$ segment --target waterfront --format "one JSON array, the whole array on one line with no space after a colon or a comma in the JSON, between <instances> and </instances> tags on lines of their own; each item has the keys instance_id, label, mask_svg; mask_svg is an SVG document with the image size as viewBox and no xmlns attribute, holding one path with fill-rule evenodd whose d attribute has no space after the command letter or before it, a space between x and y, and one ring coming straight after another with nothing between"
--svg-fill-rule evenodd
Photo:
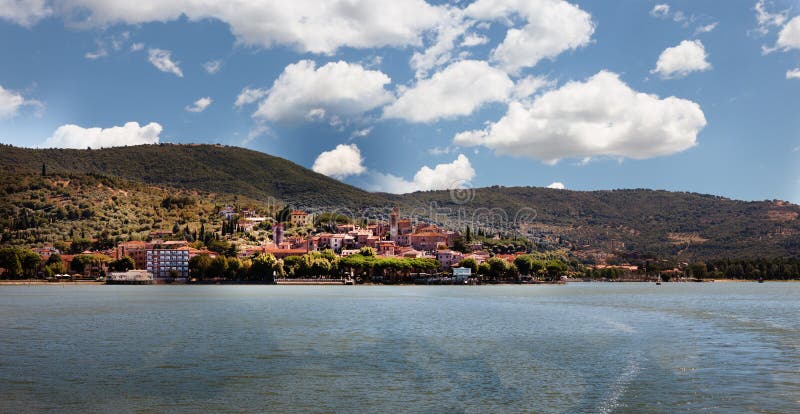
<instances>
[{"instance_id":1,"label":"waterfront","mask_svg":"<svg viewBox=\"0 0 800 414\"><path fill-rule=\"evenodd\" d=\"M577 283L564 286L481 286L477 287L367 286L0 286L0 314L0 412L357 412L798 412L800 403L800 283L617 284Z\"/></svg>"}]
</instances>

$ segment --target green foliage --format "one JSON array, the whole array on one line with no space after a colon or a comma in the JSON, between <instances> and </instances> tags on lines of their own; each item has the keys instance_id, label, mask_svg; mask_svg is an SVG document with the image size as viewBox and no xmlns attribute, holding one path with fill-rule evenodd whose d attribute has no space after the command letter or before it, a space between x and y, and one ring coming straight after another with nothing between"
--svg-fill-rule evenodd
<instances>
[{"instance_id":1,"label":"green foliage","mask_svg":"<svg viewBox=\"0 0 800 414\"><path fill-rule=\"evenodd\" d=\"M459 267L470 268L472 272L472 274L477 274L478 272L478 264L476 260L472 258L465 258L460 261L458 265Z\"/></svg>"},{"instance_id":2,"label":"green foliage","mask_svg":"<svg viewBox=\"0 0 800 414\"><path fill-rule=\"evenodd\" d=\"M121 258L113 261L109 263L109 269L113 271L124 272L135 268L135 263L133 259L127 256L124 256Z\"/></svg>"}]
</instances>

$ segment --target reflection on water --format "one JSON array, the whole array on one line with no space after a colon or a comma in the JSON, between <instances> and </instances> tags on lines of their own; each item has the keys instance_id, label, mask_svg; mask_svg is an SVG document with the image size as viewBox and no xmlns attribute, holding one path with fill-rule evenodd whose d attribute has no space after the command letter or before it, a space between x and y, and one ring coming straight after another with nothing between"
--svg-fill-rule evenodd
<instances>
[{"instance_id":1,"label":"reflection on water","mask_svg":"<svg viewBox=\"0 0 800 414\"><path fill-rule=\"evenodd\" d=\"M397 412L800 412L800 283L667 284L658 287L653 284L572 284L563 286L420 287L254 286L0 286L0 412L339 412L344 411Z\"/></svg>"}]
</instances>

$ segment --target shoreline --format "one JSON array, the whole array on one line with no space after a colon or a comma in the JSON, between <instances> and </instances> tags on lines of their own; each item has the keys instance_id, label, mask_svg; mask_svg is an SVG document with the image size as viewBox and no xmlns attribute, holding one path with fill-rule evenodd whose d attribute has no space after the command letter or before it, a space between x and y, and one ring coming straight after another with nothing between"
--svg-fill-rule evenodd
<instances>
[{"instance_id":1,"label":"shoreline","mask_svg":"<svg viewBox=\"0 0 800 414\"><path fill-rule=\"evenodd\" d=\"M514 283L453 284L425 284L405 283L387 284L367 283L359 284L354 286L482 286L515 285L523 286L528 285L534 286L549 285L563 285L577 283L599 283L603 284L620 283L641 283L654 284L654 281L635 281L573 280L563 282ZM263 283L228 281L215 283L174 283L170 284L154 283L148 285L171 286L220 286L224 285L233 286L244 286L251 285L268 286L272 285L277 286L353 286L336 281L282 281L275 283ZM95 286L112 285L104 282L94 281L57 281L53 282L45 280L34 279L32 280L0 280L0 286L45 286L49 285L56 286ZM731 279L708 279L700 282L696 281L686 281L664 282L662 285L692 283L759 283L759 280ZM798 279L784 280L764 280L763 283L787 283L800 282Z\"/></svg>"}]
</instances>

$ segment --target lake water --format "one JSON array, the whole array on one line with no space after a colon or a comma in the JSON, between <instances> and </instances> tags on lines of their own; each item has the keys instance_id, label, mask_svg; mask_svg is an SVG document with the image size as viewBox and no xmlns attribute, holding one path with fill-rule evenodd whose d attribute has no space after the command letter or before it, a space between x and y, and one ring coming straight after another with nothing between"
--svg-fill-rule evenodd
<instances>
[{"instance_id":1,"label":"lake water","mask_svg":"<svg viewBox=\"0 0 800 414\"><path fill-rule=\"evenodd\" d=\"M481 286L475 287L343 286L0 286L0 412L126 412L149 413L174 412L463 412L468 413L515 412L688 412L800 412L800 283L612 284L574 284L563 286Z\"/></svg>"}]
</instances>

